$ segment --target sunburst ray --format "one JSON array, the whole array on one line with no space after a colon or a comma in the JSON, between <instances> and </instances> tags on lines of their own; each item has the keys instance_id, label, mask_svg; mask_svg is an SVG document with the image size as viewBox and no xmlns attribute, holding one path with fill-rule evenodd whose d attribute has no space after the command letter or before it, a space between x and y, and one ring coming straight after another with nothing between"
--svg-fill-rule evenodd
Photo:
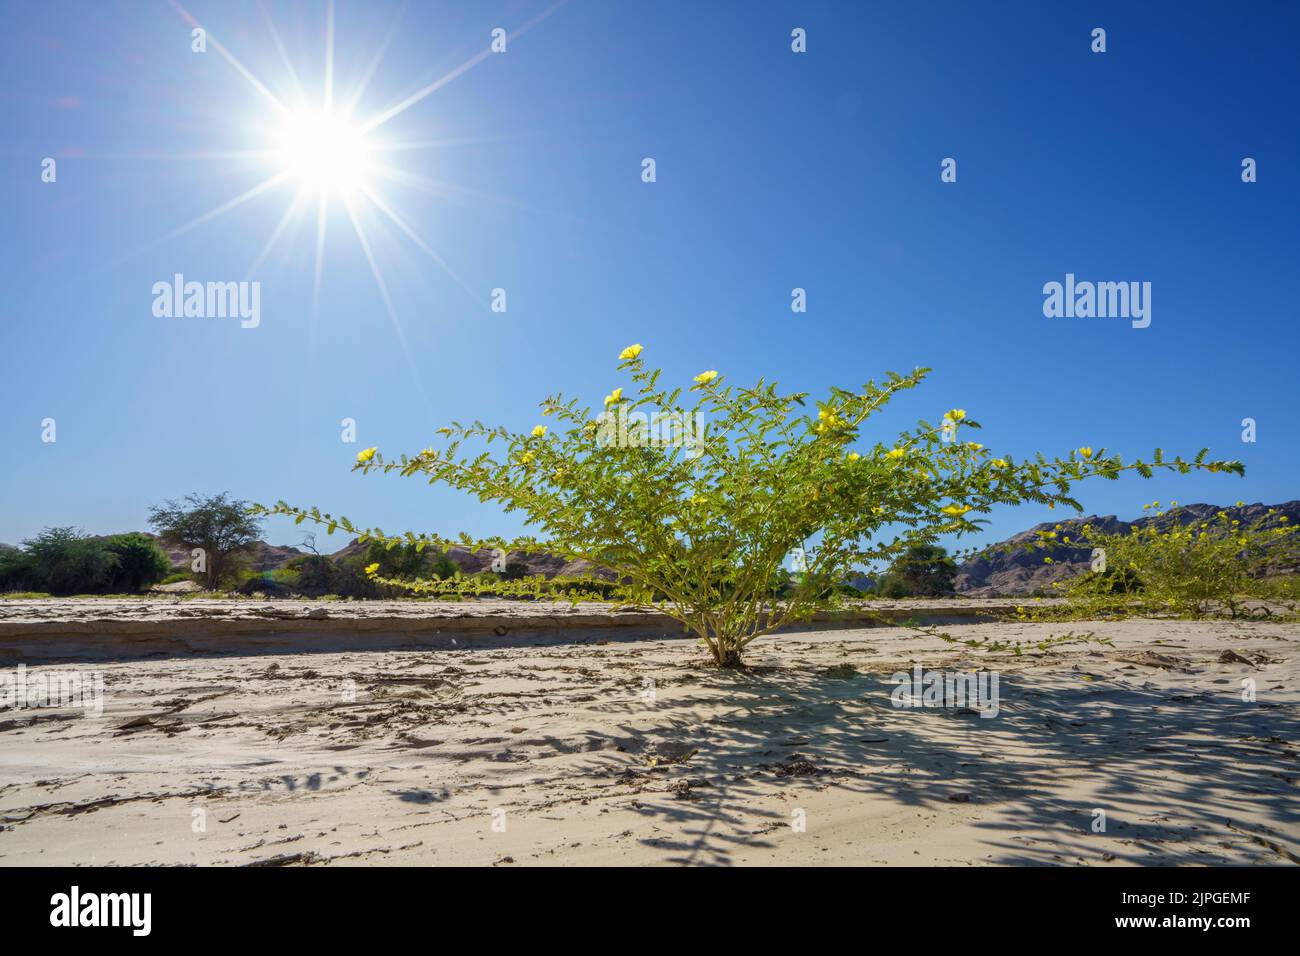
<instances>
[{"instance_id":1,"label":"sunburst ray","mask_svg":"<svg viewBox=\"0 0 1300 956\"><path fill-rule=\"evenodd\" d=\"M352 199L344 194L343 202L383 300L391 323L396 333L403 352L422 400L431 418L434 417L433 409L398 316L386 283L374 255L370 242L357 214Z\"/></svg>"}]
</instances>

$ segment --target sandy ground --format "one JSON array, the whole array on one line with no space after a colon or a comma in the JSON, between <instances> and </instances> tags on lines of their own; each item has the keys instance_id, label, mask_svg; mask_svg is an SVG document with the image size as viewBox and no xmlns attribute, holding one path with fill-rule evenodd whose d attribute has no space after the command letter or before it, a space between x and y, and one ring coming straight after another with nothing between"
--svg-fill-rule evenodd
<instances>
[{"instance_id":1,"label":"sandy ground","mask_svg":"<svg viewBox=\"0 0 1300 956\"><path fill-rule=\"evenodd\" d=\"M26 678L72 669L103 674L106 708L99 718L71 708L0 711L0 864L568 864L957 864L1288 864L1300 860L1296 741L1300 702L1300 627L1279 624L1134 621L1075 626L1114 641L1016 657L953 646L894 627L808 631L767 638L755 645L748 674L712 671L693 641L637 637L622 629L535 644L282 654L187 655L131 661L27 665ZM999 672L1000 714L991 719L952 709L897 709L890 675L915 663L934 669L990 668ZM967 624L950 630L963 638L1039 639L1069 628L1043 624ZM1242 700L1246 678L1254 681L1256 701ZM1093 832L1096 810L1105 810L1105 832Z\"/></svg>"}]
</instances>

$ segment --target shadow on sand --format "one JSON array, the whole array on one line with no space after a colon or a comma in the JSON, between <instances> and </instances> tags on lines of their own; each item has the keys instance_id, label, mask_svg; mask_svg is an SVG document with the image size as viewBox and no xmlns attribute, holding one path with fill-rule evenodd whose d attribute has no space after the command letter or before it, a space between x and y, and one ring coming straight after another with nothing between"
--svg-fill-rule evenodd
<instances>
[{"instance_id":1,"label":"shadow on sand","mask_svg":"<svg viewBox=\"0 0 1300 956\"><path fill-rule=\"evenodd\" d=\"M666 799L640 805L639 813L665 822L667 837L645 841L683 864L729 864L738 850L771 846L762 835L790 825L789 810L772 811L772 783L792 788L835 786L897 807L934 810L956 801L989 807L982 820L979 861L1015 865L1111 861L1168 865L1240 862L1245 845L1258 863L1300 863L1295 793L1300 771L1292 745L1298 727L1294 705L1243 702L1231 685L1220 692L1191 694L1137 687L1066 672L1046 681L1030 675L1002 675L1000 715L990 720L949 710L895 709L890 700L895 685L883 673L835 680L814 669L772 668L740 673L699 672L699 683L724 692L733 705L718 716L716 694L675 698L658 727L644 728L645 704L626 701L596 707L609 715L637 713L638 729L621 726L609 737L666 754L651 766L612 774ZM1094 807L1106 810L1106 832L1093 833ZM612 771L594 761L584 770L596 776ZM1067 797L1067 785L1086 795L1081 801Z\"/></svg>"}]
</instances>

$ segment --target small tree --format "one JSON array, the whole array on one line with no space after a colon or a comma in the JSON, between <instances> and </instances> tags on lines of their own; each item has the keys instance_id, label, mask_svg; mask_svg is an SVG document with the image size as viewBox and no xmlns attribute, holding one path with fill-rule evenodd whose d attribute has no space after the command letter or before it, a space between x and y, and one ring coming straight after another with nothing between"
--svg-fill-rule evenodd
<instances>
[{"instance_id":1,"label":"small tree","mask_svg":"<svg viewBox=\"0 0 1300 956\"><path fill-rule=\"evenodd\" d=\"M206 563L205 582L209 590L217 589L225 572L230 568L233 557L241 553L259 538L260 522L250 511L247 502L232 499L224 492L215 496L188 495L181 503L171 500L150 510L150 524L164 541L191 549L202 549Z\"/></svg>"},{"instance_id":2,"label":"small tree","mask_svg":"<svg viewBox=\"0 0 1300 956\"><path fill-rule=\"evenodd\" d=\"M32 588L32 568L30 558L24 550L10 546L0 546L0 591L12 591Z\"/></svg>"},{"instance_id":3,"label":"small tree","mask_svg":"<svg viewBox=\"0 0 1300 956\"><path fill-rule=\"evenodd\" d=\"M379 563L378 576L412 578L422 576L428 569L428 556L415 544L406 544L391 548L378 541L369 541L365 562L367 566Z\"/></svg>"},{"instance_id":4,"label":"small tree","mask_svg":"<svg viewBox=\"0 0 1300 956\"><path fill-rule=\"evenodd\" d=\"M136 532L109 537L104 542L105 548L117 558L109 590L115 591L138 592L162 580L170 569L169 560L149 536Z\"/></svg>"},{"instance_id":5,"label":"small tree","mask_svg":"<svg viewBox=\"0 0 1300 956\"><path fill-rule=\"evenodd\" d=\"M93 593L105 590L112 580L117 568L118 558L108 549L104 540L89 537L74 527L45 528L37 537L23 541L30 584L34 589L55 594Z\"/></svg>"},{"instance_id":6,"label":"small tree","mask_svg":"<svg viewBox=\"0 0 1300 956\"><path fill-rule=\"evenodd\" d=\"M880 592L885 597L936 597L952 593L957 566L944 547L936 544L917 544L911 546L894 561L882 582Z\"/></svg>"},{"instance_id":7,"label":"small tree","mask_svg":"<svg viewBox=\"0 0 1300 956\"><path fill-rule=\"evenodd\" d=\"M942 535L976 532L995 505L1027 502L1083 509L1069 494L1073 482L1095 476L1112 479L1129 470L1149 478L1154 469L1245 472L1240 462L1166 459L1132 462L1085 447L1056 460L996 458L979 443L955 440L959 430L980 427L960 409L951 410L937 426L923 421L890 442L864 442L861 426L896 394L919 384L928 370L867 383L858 392L836 388L809 410L806 393L779 393L774 383L736 389L712 369L695 377L686 405L681 388L660 388L661 370L645 367L638 344L619 355L634 393L616 387L605 399L602 416L557 394L541 404L542 415L560 423L556 433L539 424L523 434L478 423L443 427L447 447L387 461L373 447L357 454L356 469L424 476L521 512L542 537L475 540L462 533L464 546L552 552L611 570L620 584L599 589L550 582L553 596L587 600L612 591L622 603L646 603L663 594L663 610L697 635L720 667L740 666L744 648L759 637L843 599L836 585L859 567L898 556L914 545L932 543ZM389 537L380 529L358 529L347 519L281 502L257 511L321 523L391 545L447 546L447 539L429 534ZM789 554L803 546L805 570L778 599L771 585ZM460 592L464 578L384 581L426 593ZM539 578L499 582L498 593L537 597L549 592Z\"/></svg>"}]
</instances>

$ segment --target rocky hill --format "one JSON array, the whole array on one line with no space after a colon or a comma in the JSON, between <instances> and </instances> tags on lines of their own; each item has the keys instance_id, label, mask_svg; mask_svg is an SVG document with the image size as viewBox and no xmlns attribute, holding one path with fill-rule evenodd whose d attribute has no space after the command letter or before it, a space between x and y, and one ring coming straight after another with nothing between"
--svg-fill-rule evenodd
<instances>
[{"instance_id":1,"label":"rocky hill","mask_svg":"<svg viewBox=\"0 0 1300 956\"><path fill-rule=\"evenodd\" d=\"M260 573L277 569L282 567L295 558L305 556L308 552L292 546L276 546L258 540L246 553L245 563L248 568ZM146 532L141 532L147 536L155 539L160 547L167 555L174 569L185 570L189 568L191 561L190 550L182 547L173 547L158 541L157 536Z\"/></svg>"},{"instance_id":2,"label":"rocky hill","mask_svg":"<svg viewBox=\"0 0 1300 956\"><path fill-rule=\"evenodd\" d=\"M1078 574L1090 565L1091 546L1061 546L1051 549L1033 551L1020 547L1005 551L998 546L983 556L971 559L960 566L954 584L958 594L982 597L1007 596L1026 596L1038 593L1051 593L1053 584ZM1286 516L1291 523L1300 522L1300 499L1277 505L1253 504L1223 507L1207 504L1194 504L1177 507L1160 518L1146 517L1130 522L1121 521L1115 516L1096 516L1039 524L1004 541L1000 545L1022 545L1036 539L1039 531L1049 530L1060 524L1063 529L1061 535L1080 542L1082 525L1089 524L1107 533L1124 532L1133 527L1142 527L1156 520L1162 524L1184 524L1207 520L1222 510L1245 525L1265 516L1270 509L1276 509L1278 518ZM1050 565L1043 561L1049 555L1053 560Z\"/></svg>"}]
</instances>

